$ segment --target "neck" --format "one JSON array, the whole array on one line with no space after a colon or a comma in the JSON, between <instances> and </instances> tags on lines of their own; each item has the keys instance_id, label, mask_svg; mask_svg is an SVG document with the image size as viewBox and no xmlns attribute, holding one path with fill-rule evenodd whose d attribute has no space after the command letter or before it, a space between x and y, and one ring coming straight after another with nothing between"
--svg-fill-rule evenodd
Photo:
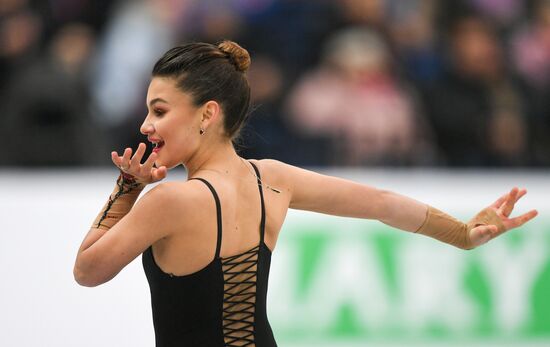
<instances>
[{"instance_id":1,"label":"neck","mask_svg":"<svg viewBox=\"0 0 550 347\"><path fill-rule=\"evenodd\" d=\"M231 141L228 140L212 146L203 146L204 150L199 150L188 162L184 164L188 173L188 177L193 177L199 170L211 170L223 172L224 171L230 170L237 165L240 165L240 158L236 152Z\"/></svg>"}]
</instances>

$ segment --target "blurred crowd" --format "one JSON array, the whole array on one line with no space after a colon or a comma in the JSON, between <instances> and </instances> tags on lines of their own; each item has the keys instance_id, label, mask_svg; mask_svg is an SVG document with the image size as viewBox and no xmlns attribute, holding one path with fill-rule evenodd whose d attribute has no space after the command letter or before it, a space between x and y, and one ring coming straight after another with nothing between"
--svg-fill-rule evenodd
<instances>
[{"instance_id":1,"label":"blurred crowd","mask_svg":"<svg viewBox=\"0 0 550 347\"><path fill-rule=\"evenodd\" d=\"M273 158L301 166L356 166L550 167L550 0L118 0L0 0L0 132L8 147L0 158L0 166L69 166L110 164L110 152L147 140L138 131L146 112L145 99L153 63L168 49L183 42L233 39L251 52L252 63L248 76L252 90L253 113L237 144L243 156L251 158Z\"/></svg>"}]
</instances>

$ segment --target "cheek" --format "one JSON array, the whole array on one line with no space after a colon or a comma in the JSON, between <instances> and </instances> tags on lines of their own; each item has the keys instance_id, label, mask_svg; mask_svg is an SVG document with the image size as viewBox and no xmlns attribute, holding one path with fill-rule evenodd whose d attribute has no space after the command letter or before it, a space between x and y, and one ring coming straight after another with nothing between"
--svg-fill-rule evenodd
<instances>
[{"instance_id":1,"label":"cheek","mask_svg":"<svg viewBox=\"0 0 550 347\"><path fill-rule=\"evenodd\" d=\"M192 130L187 127L183 127L179 126L181 127L171 129L171 133L170 136L172 140L172 142L176 144L181 147L182 146L188 147L193 146L197 142L197 138L193 134Z\"/></svg>"},{"instance_id":2,"label":"cheek","mask_svg":"<svg viewBox=\"0 0 550 347\"><path fill-rule=\"evenodd\" d=\"M173 158L178 161L182 160L185 161L197 150L200 144L198 134L194 133L193 129L189 128L181 128L177 129L171 129L169 135L170 141L167 145L168 151Z\"/></svg>"}]
</instances>

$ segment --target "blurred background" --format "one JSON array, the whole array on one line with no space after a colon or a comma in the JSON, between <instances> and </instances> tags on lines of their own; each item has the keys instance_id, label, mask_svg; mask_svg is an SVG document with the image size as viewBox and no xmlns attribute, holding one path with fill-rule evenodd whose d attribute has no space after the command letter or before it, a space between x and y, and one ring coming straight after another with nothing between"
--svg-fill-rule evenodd
<instances>
[{"instance_id":1,"label":"blurred background","mask_svg":"<svg viewBox=\"0 0 550 347\"><path fill-rule=\"evenodd\" d=\"M251 53L253 63L248 75L252 87L254 112L239 144L244 157L280 159L292 164L309 166L488 167L546 167L550 166L550 4L548 0L227 0L223 1L159 0L110 1L106 0L1 0L0 5L0 131L8 146L0 160L1 166L84 166L109 165L111 149L119 150L145 140L138 128L146 113L145 96L153 63L171 46L190 41L216 42L227 37L240 43Z\"/></svg>"},{"instance_id":2,"label":"blurred background","mask_svg":"<svg viewBox=\"0 0 550 347\"><path fill-rule=\"evenodd\" d=\"M362 346L366 345L465 346L550 346L550 223L548 201L550 185L550 0L0 0L0 136L6 140L0 162L0 208L5 225L0 244L0 308L0 346L153 346L153 334L148 288L139 262L134 262L112 281L96 289L81 288L71 279L74 257L88 227L111 190L117 172L110 162L110 153L146 140L138 129L146 114L145 99L153 63L170 47L184 42L234 40L250 51L252 62L248 75L252 90L253 113L237 144L244 158L272 158L409 195L465 220L513 186L527 187L530 192L518 207L519 213L535 207L542 213L532 223L480 249L465 253L423 238L400 233L379 223L341 219L294 211L289 214L274 255L268 310L280 346ZM168 179L186 179L183 170L174 171Z\"/></svg>"}]
</instances>

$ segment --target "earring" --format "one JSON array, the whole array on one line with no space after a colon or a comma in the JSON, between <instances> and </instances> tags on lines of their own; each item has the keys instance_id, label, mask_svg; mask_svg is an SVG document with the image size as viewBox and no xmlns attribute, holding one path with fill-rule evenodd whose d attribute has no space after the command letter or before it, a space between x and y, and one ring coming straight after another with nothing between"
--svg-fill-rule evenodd
<instances>
[{"instance_id":1,"label":"earring","mask_svg":"<svg viewBox=\"0 0 550 347\"><path fill-rule=\"evenodd\" d=\"M200 135L203 135L205 132L205 130L201 128L200 131Z\"/></svg>"}]
</instances>

